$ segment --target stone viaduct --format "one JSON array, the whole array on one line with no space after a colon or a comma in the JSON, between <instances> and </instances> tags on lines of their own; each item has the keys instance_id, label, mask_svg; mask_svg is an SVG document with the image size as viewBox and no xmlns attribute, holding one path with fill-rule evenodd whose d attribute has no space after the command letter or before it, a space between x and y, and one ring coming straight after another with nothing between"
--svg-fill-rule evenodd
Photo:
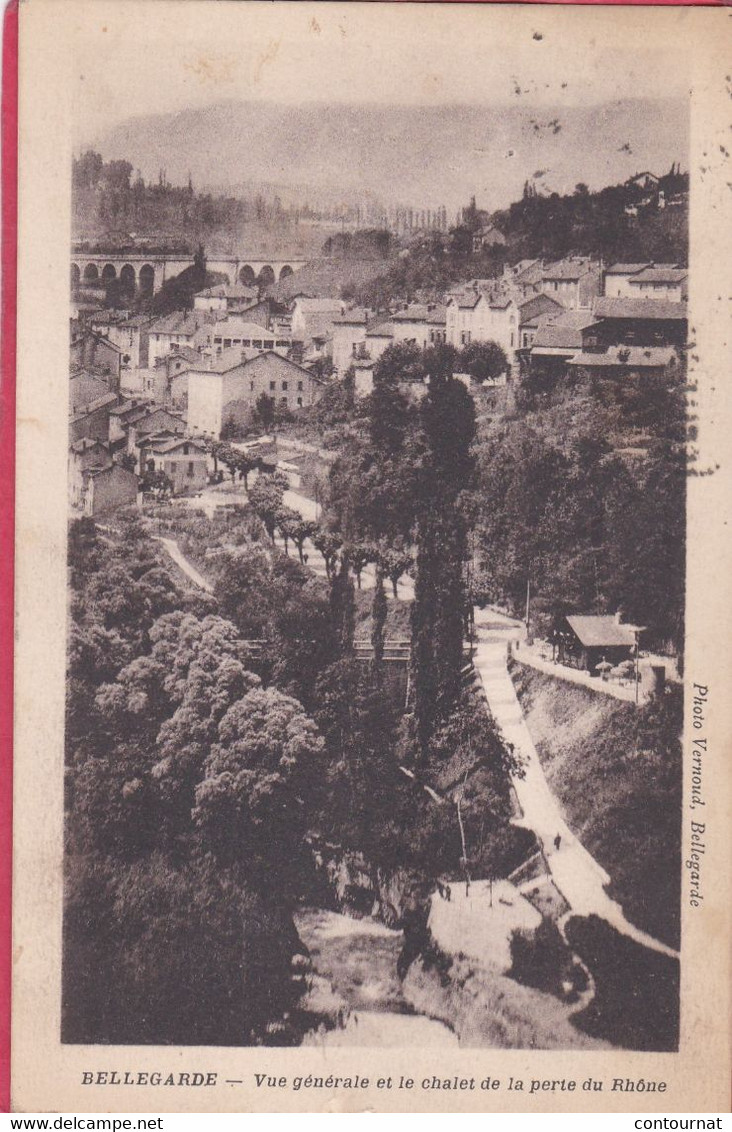
<instances>
[{"instance_id":1,"label":"stone viaduct","mask_svg":"<svg viewBox=\"0 0 732 1132\"><path fill-rule=\"evenodd\" d=\"M82 286L97 286L118 278L123 286L131 293L152 294L160 290L164 283L193 264L193 255L181 253L148 253L137 251L129 253L72 251L70 269L72 290ZM279 258L248 256L232 256L206 259L207 270L225 276L229 283L267 286L292 274L304 265L306 260L302 258Z\"/></svg>"}]
</instances>

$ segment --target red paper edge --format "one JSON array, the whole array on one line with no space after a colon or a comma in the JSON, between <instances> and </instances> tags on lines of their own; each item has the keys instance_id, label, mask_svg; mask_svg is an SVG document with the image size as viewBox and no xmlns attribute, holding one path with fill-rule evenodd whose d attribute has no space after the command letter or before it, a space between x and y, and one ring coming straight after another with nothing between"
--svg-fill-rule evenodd
<instances>
[{"instance_id":1,"label":"red paper edge","mask_svg":"<svg viewBox=\"0 0 732 1132\"><path fill-rule=\"evenodd\" d=\"M10 1005L11 997L12 765L13 703L15 413L17 197L18 53L18 0L11 0L4 11L2 59L2 235L1 246L2 280L0 311L2 338L0 358L0 555L0 922L2 929L0 936L0 1111L10 1111Z\"/></svg>"},{"instance_id":2,"label":"red paper edge","mask_svg":"<svg viewBox=\"0 0 732 1132\"><path fill-rule=\"evenodd\" d=\"M17 279L18 55L18 0L10 0L5 9L3 21L2 68L2 123L1 174L2 178L0 323L2 336L0 351L0 549L0 741L0 934L0 1112L10 1112L10 1020L12 947L11 924L12 868L12 759L13 713L15 444L16 311ZM564 3L587 4L605 3L631 6L723 6L724 0L650 0L560 0ZM523 0L533 4L550 3L556 0ZM471 2L511 2L507 0L467 0Z\"/></svg>"}]
</instances>

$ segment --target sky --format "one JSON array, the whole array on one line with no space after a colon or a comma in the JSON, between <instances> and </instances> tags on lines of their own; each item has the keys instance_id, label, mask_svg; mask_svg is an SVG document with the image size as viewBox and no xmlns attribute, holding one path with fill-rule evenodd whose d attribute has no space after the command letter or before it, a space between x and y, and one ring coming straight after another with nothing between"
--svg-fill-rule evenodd
<instances>
[{"instance_id":1,"label":"sky","mask_svg":"<svg viewBox=\"0 0 732 1132\"><path fill-rule=\"evenodd\" d=\"M524 99L533 106L570 106L629 97L681 96L684 92L683 45L684 9L654 10L654 36L648 34L648 12L602 8L548 9L542 6L491 6L448 4L274 3L258 0L99 0L86 8L73 64L75 99L75 147L81 147L129 117L205 106L226 100L427 105L477 103L498 106Z\"/></svg>"}]
</instances>

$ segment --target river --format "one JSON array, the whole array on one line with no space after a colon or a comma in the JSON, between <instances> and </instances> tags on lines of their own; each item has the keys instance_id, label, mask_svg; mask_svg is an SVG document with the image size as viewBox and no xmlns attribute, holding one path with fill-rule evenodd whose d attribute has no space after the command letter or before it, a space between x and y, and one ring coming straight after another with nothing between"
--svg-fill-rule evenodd
<instances>
[{"instance_id":1,"label":"river","mask_svg":"<svg viewBox=\"0 0 732 1132\"><path fill-rule=\"evenodd\" d=\"M358 919L322 909L302 909L294 917L299 936L310 952L313 974L329 985L328 1004L331 1014L336 1013L338 1025L330 1029L322 1026L305 1034L302 1045L358 1047L457 1047L458 1041L454 1033L440 1022L414 1012L405 999L397 972L397 963L404 941L403 933L388 928L373 919ZM317 1006L317 989L312 1004Z\"/></svg>"}]
</instances>

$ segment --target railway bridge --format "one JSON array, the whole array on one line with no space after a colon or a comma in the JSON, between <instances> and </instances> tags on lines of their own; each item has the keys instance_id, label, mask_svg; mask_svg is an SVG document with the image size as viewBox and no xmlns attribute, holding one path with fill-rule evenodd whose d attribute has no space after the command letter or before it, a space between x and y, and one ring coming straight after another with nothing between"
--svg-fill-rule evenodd
<instances>
[{"instance_id":1,"label":"railway bridge","mask_svg":"<svg viewBox=\"0 0 732 1132\"><path fill-rule=\"evenodd\" d=\"M123 289L132 294L150 295L160 290L166 281L194 264L194 255L189 253L136 251L127 252L105 251L87 251L73 249L70 261L70 278L72 291L84 286L91 287L102 286L118 278ZM300 257L271 257L241 254L232 256L206 258L207 271L223 275L229 284L259 285L265 287L291 275L305 264L306 260Z\"/></svg>"}]
</instances>

